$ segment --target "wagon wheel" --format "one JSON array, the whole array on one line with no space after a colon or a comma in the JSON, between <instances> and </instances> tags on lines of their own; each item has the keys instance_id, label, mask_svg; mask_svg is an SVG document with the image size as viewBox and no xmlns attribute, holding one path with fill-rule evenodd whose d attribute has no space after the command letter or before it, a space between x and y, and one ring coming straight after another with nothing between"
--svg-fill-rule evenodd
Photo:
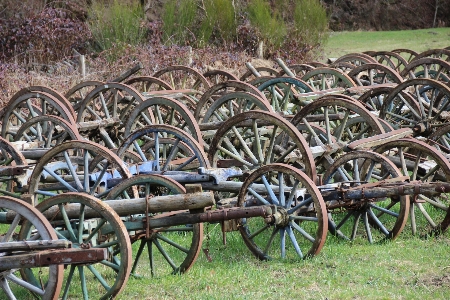
<instances>
[{"instance_id":1,"label":"wagon wheel","mask_svg":"<svg viewBox=\"0 0 450 300\"><path fill-rule=\"evenodd\" d=\"M314 161L306 141L295 127L283 118L274 113L262 111L247 111L230 118L218 129L211 142L208 154L208 158L213 168L231 164L244 170L253 170L265 165L272 163L286 163L302 169L308 176L314 180L316 179L316 173Z\"/></svg>"},{"instance_id":2,"label":"wagon wheel","mask_svg":"<svg viewBox=\"0 0 450 300\"><path fill-rule=\"evenodd\" d=\"M20 151L19 151L9 142L5 139L0 137L0 166L17 165L26 165L27 163L25 158Z\"/></svg>"},{"instance_id":3,"label":"wagon wheel","mask_svg":"<svg viewBox=\"0 0 450 300\"><path fill-rule=\"evenodd\" d=\"M428 137L427 143L434 146L436 148L449 159L450 157L450 124L445 125L439 128Z\"/></svg>"},{"instance_id":4,"label":"wagon wheel","mask_svg":"<svg viewBox=\"0 0 450 300\"><path fill-rule=\"evenodd\" d=\"M447 62L441 59L435 58L424 57L413 61L408 64L402 72L401 74L405 79L422 78L427 78L434 79L439 81L448 83L450 80L450 62Z\"/></svg>"},{"instance_id":5,"label":"wagon wheel","mask_svg":"<svg viewBox=\"0 0 450 300\"><path fill-rule=\"evenodd\" d=\"M378 117L377 118L377 119L382 126L386 134L387 133L393 131L394 129L391 125L390 123L389 123L385 120Z\"/></svg>"},{"instance_id":6,"label":"wagon wheel","mask_svg":"<svg viewBox=\"0 0 450 300\"><path fill-rule=\"evenodd\" d=\"M264 94L260 92L257 88L247 83L240 81L235 81L231 80L229 81L223 82L215 85L210 88L202 95L197 104L194 114L195 119L198 121L201 119L201 112L207 109L219 98L228 93L233 92L245 92L256 96L263 99L265 98Z\"/></svg>"},{"instance_id":7,"label":"wagon wheel","mask_svg":"<svg viewBox=\"0 0 450 300\"><path fill-rule=\"evenodd\" d=\"M250 110L257 110L272 111L272 107L270 105L267 101L256 96L245 92L232 92L226 94L214 101L210 107L206 111L199 113L204 116L201 119L201 123L217 122L221 122L225 121L229 118L239 113Z\"/></svg>"},{"instance_id":8,"label":"wagon wheel","mask_svg":"<svg viewBox=\"0 0 450 300\"><path fill-rule=\"evenodd\" d=\"M342 201L331 199L327 202L328 214L328 230L334 235L347 240L353 240L361 235L366 238L371 243L397 238L407 222L410 201L408 196L389 198L365 199L361 199L350 201ZM380 154L367 151L353 151L342 156L335 161L325 173L323 177L323 184L339 183L341 187L352 188L388 179L396 178L401 176L400 170L388 159Z\"/></svg>"},{"instance_id":9,"label":"wagon wheel","mask_svg":"<svg viewBox=\"0 0 450 300\"><path fill-rule=\"evenodd\" d=\"M58 116L72 123L75 123L71 113L61 102L49 94L36 92L28 92L30 93L25 93L18 97L14 97L6 104L4 113L2 116L2 137L12 140L14 134L21 125L31 118L41 115L51 115Z\"/></svg>"},{"instance_id":10,"label":"wagon wheel","mask_svg":"<svg viewBox=\"0 0 450 300\"><path fill-rule=\"evenodd\" d=\"M381 153L393 161L403 174L409 176L411 182L415 181L426 182L448 182L450 179L450 165L447 159L441 153L431 146L423 142L416 139L400 139L400 140L389 142L375 149L375 152ZM412 233L421 235L428 234L439 234L445 232L450 224L450 202L445 194L441 194L434 196L426 196L418 193L417 197L411 197L410 217Z\"/></svg>"},{"instance_id":11,"label":"wagon wheel","mask_svg":"<svg viewBox=\"0 0 450 300\"><path fill-rule=\"evenodd\" d=\"M74 110L77 110L78 108L79 103L83 101L88 94L95 88L100 85L104 85L104 82L98 81L84 81L74 86L65 93L65 96L74 108Z\"/></svg>"},{"instance_id":12,"label":"wagon wheel","mask_svg":"<svg viewBox=\"0 0 450 300\"><path fill-rule=\"evenodd\" d=\"M66 277L64 281L62 299L83 296L83 299L93 298L108 299L114 298L124 289L131 270L131 243L125 227L119 216L105 203L90 195L78 193L66 193L52 197L39 204L36 208L46 216L52 226L58 238L70 241L73 248L106 248L108 253L108 259L95 264L76 264L68 265L66 269ZM31 229L23 228L26 235Z\"/></svg>"},{"instance_id":13,"label":"wagon wheel","mask_svg":"<svg viewBox=\"0 0 450 300\"><path fill-rule=\"evenodd\" d=\"M200 167L208 168L209 164L200 144L184 131L173 126L163 124L161 125L150 125L142 128L130 134L117 151L119 157L123 157L126 150L131 151L138 154L144 162L152 162L151 171L184 170L196 170Z\"/></svg>"},{"instance_id":14,"label":"wagon wheel","mask_svg":"<svg viewBox=\"0 0 450 300\"><path fill-rule=\"evenodd\" d=\"M380 112L380 118L384 119L393 125L394 128L405 127L409 127L413 129L417 135L421 135L428 136L438 126L442 126L442 122L445 121L446 110L448 110L450 102L450 88L440 82L430 79L410 79L400 84L392 90L384 100L382 108ZM412 106L408 98L403 95L408 93L412 96L417 104Z\"/></svg>"},{"instance_id":15,"label":"wagon wheel","mask_svg":"<svg viewBox=\"0 0 450 300\"><path fill-rule=\"evenodd\" d=\"M203 238L203 223L196 224L169 227L161 228L151 228L147 238L145 230L135 232L132 238L133 242L139 242L139 248L134 259L133 267L131 273L136 275L136 269L138 266L143 273L144 262L138 264L146 257L150 257L145 262L149 265L151 275L172 273L177 274L186 272L194 263L200 252ZM137 187L140 199L155 196L182 194L186 193L185 188L175 181L167 177L156 175L137 175L121 183L111 190L106 199L128 199L133 191L129 191L130 187ZM145 249L148 251L148 256L143 253Z\"/></svg>"},{"instance_id":16,"label":"wagon wheel","mask_svg":"<svg viewBox=\"0 0 450 300\"><path fill-rule=\"evenodd\" d=\"M192 114L183 104L173 99L165 97L154 97L148 99L136 107L125 122L124 135L126 138L130 134L138 129L148 125L159 124L165 124L177 127L188 133L198 141L201 141L201 133L197 123Z\"/></svg>"},{"instance_id":17,"label":"wagon wheel","mask_svg":"<svg viewBox=\"0 0 450 300\"><path fill-rule=\"evenodd\" d=\"M173 90L173 87L168 83L160 79L160 78L148 76L139 76L141 77L136 77L129 79L123 83L130 86L131 86L141 93L144 93L154 91Z\"/></svg>"},{"instance_id":18,"label":"wagon wheel","mask_svg":"<svg viewBox=\"0 0 450 300\"><path fill-rule=\"evenodd\" d=\"M296 64L288 66L289 70L294 73L297 78L300 78L308 72L314 69L315 67L312 66L307 64ZM285 76L286 74L284 70L282 70L275 76L278 77Z\"/></svg>"},{"instance_id":19,"label":"wagon wheel","mask_svg":"<svg viewBox=\"0 0 450 300\"><path fill-rule=\"evenodd\" d=\"M300 108L302 104L299 100L300 94L305 93L312 92L313 88L309 84L302 80L296 78L286 77L278 77L266 81L257 87L263 93L270 103L272 107L275 112L282 112L288 115L295 114Z\"/></svg>"},{"instance_id":20,"label":"wagon wheel","mask_svg":"<svg viewBox=\"0 0 450 300\"><path fill-rule=\"evenodd\" d=\"M390 52L392 52L400 54L408 63L412 61L414 58L414 57L418 55L418 53L412 50L408 49L395 49Z\"/></svg>"},{"instance_id":21,"label":"wagon wheel","mask_svg":"<svg viewBox=\"0 0 450 300\"><path fill-rule=\"evenodd\" d=\"M130 86L118 83L106 83L108 84L101 85L92 90L80 104L77 117L77 123L90 121L111 119L112 118L118 118L121 120L126 120L136 106L143 102L144 100L140 93ZM102 135L93 136L89 137L100 143L104 143L109 148L117 148L117 141L123 138L122 135L121 128L110 127L105 129Z\"/></svg>"},{"instance_id":22,"label":"wagon wheel","mask_svg":"<svg viewBox=\"0 0 450 300\"><path fill-rule=\"evenodd\" d=\"M29 179L29 192L32 196L32 200L34 204L40 203L47 198L61 193L74 192L85 193L102 199L107 194L112 187L110 181L106 180L112 178L125 179L132 176L124 163L119 157L106 148L93 142L87 141L69 141L59 145L46 152L37 163Z\"/></svg>"},{"instance_id":23,"label":"wagon wheel","mask_svg":"<svg viewBox=\"0 0 450 300\"><path fill-rule=\"evenodd\" d=\"M418 54L414 57L413 61L416 60L426 57L433 58L437 58L443 60L447 62L450 62L450 50L448 49L429 49L431 50L427 50Z\"/></svg>"},{"instance_id":24,"label":"wagon wheel","mask_svg":"<svg viewBox=\"0 0 450 300\"><path fill-rule=\"evenodd\" d=\"M44 267L28 268L19 270L15 269L8 269L0 267L0 290L3 290L0 296L9 299L16 299L16 294L18 299L24 298L26 294L25 290L33 294L36 298L45 299L57 299L63 283L63 265L51 265ZM6 211L14 217L10 220L6 220L10 226L2 225L0 231L0 243L5 245L9 242L44 240L58 240L57 236L54 232L52 227L45 217L34 207L20 200L4 196L0 196L0 211L4 212ZM0 252L0 257L8 257L13 261L15 258L15 254L24 254L23 250L17 251ZM25 274L34 274L39 277L42 281L33 280L29 280L29 276L22 276ZM22 233L25 226L31 228L32 232L26 235Z\"/></svg>"},{"instance_id":25,"label":"wagon wheel","mask_svg":"<svg viewBox=\"0 0 450 300\"><path fill-rule=\"evenodd\" d=\"M0 137L0 167L16 166L20 166L25 169L28 164L25 158L21 152L14 147L11 143L4 139ZM23 178L16 176L2 175L0 178L0 194L11 196L16 198L20 197L15 193L11 193L12 191L13 185L17 185L20 189L24 185L26 185L26 182L24 182Z\"/></svg>"},{"instance_id":26,"label":"wagon wheel","mask_svg":"<svg viewBox=\"0 0 450 300\"><path fill-rule=\"evenodd\" d=\"M329 67L337 69L346 74L347 74L356 67L356 66L349 62L337 62L339 63L334 63L329 66Z\"/></svg>"},{"instance_id":27,"label":"wagon wheel","mask_svg":"<svg viewBox=\"0 0 450 300\"><path fill-rule=\"evenodd\" d=\"M24 88L17 92L10 100L11 102L18 97L28 93L30 92L34 92L45 93L52 96L62 104L70 113L72 118L75 119L76 117L75 111L72 106L72 105L68 99L64 96L55 90L51 88L44 86L31 86Z\"/></svg>"},{"instance_id":28,"label":"wagon wheel","mask_svg":"<svg viewBox=\"0 0 450 300\"><path fill-rule=\"evenodd\" d=\"M40 148L50 148L60 144L65 141L70 140L80 140L81 137L76 126L61 118L56 116L47 115L45 116L39 116L29 119L27 122L23 123L17 132L14 137L14 141L25 141L31 143L35 142L33 149Z\"/></svg>"},{"instance_id":29,"label":"wagon wheel","mask_svg":"<svg viewBox=\"0 0 450 300\"><path fill-rule=\"evenodd\" d=\"M389 93L393 90L393 87L381 86L377 87L372 88L357 98L357 102L358 101L363 104L368 110L379 113L383 104L384 100Z\"/></svg>"},{"instance_id":30,"label":"wagon wheel","mask_svg":"<svg viewBox=\"0 0 450 300\"><path fill-rule=\"evenodd\" d=\"M231 80L238 81L239 81L239 78L233 74L229 72L221 70L210 70L204 73L203 74L203 78L204 77L210 82L210 86Z\"/></svg>"},{"instance_id":31,"label":"wagon wheel","mask_svg":"<svg viewBox=\"0 0 450 300\"><path fill-rule=\"evenodd\" d=\"M376 60L370 56L366 54L362 53L351 53L342 56L335 60L334 63L335 64L343 62L347 62L351 63L356 66L358 66L362 65L366 63L376 63Z\"/></svg>"},{"instance_id":32,"label":"wagon wheel","mask_svg":"<svg viewBox=\"0 0 450 300\"><path fill-rule=\"evenodd\" d=\"M276 77L280 71L273 68L267 67L255 67L254 69L261 75L259 76L255 76L251 70L247 70L240 78L241 81L243 81L247 82L252 80L258 77Z\"/></svg>"},{"instance_id":33,"label":"wagon wheel","mask_svg":"<svg viewBox=\"0 0 450 300\"><path fill-rule=\"evenodd\" d=\"M290 122L296 127L302 124L301 131L303 134L312 136L316 142L316 145L322 146L322 153L314 154L318 173L322 173L333 163L337 156L341 155L344 148L350 143L371 136L384 133L383 127L378 121L377 117L370 113L363 105L349 97L341 96L338 97L328 96L320 98L314 101L300 110ZM317 135L311 125L316 125L321 127L325 130L325 135ZM319 121L307 121L313 116L319 117Z\"/></svg>"},{"instance_id":34,"label":"wagon wheel","mask_svg":"<svg viewBox=\"0 0 450 300\"><path fill-rule=\"evenodd\" d=\"M355 82L346 74L336 69L329 68L325 67L316 68L303 76L302 79L312 87L314 91L318 91L336 88L348 88L356 86Z\"/></svg>"},{"instance_id":35,"label":"wagon wheel","mask_svg":"<svg viewBox=\"0 0 450 300\"><path fill-rule=\"evenodd\" d=\"M203 75L194 69L184 66L175 65L167 67L153 74L153 77L159 78L170 84L175 90L192 89L204 92L210 87L209 83Z\"/></svg>"},{"instance_id":36,"label":"wagon wheel","mask_svg":"<svg viewBox=\"0 0 450 300\"><path fill-rule=\"evenodd\" d=\"M378 63L386 66L390 68L399 73L403 70L408 63L400 54L394 52L386 51L378 51L368 54L375 59Z\"/></svg>"},{"instance_id":37,"label":"wagon wheel","mask_svg":"<svg viewBox=\"0 0 450 300\"><path fill-rule=\"evenodd\" d=\"M362 86L372 86L378 84L393 83L398 84L403 82L403 78L393 69L389 67L376 63L368 63L352 69L348 74L357 85Z\"/></svg>"},{"instance_id":38,"label":"wagon wheel","mask_svg":"<svg viewBox=\"0 0 450 300\"><path fill-rule=\"evenodd\" d=\"M283 164L269 164L256 170L244 181L238 197L238 207L245 207L259 205L273 205L277 208L274 218L269 221L265 221L261 218L245 218L239 220L239 229L245 243L255 256L262 260L269 260L278 255L284 259L308 258L318 254L321 250L326 239L327 227L326 207L320 192L311 179L299 170L291 166Z\"/></svg>"},{"instance_id":39,"label":"wagon wheel","mask_svg":"<svg viewBox=\"0 0 450 300\"><path fill-rule=\"evenodd\" d=\"M312 62L307 62L307 64L313 66L314 68L321 67L325 67L329 66L325 63L314 61L310 61Z\"/></svg>"}]
</instances>

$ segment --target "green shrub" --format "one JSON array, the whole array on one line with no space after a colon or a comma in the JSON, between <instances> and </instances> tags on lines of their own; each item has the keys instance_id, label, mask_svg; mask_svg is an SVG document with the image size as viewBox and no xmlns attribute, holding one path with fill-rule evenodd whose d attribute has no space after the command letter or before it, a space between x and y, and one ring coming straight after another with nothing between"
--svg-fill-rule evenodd
<instances>
[{"instance_id":1,"label":"green shrub","mask_svg":"<svg viewBox=\"0 0 450 300\"><path fill-rule=\"evenodd\" d=\"M286 24L279 14L276 10L272 10L268 1L264 0L251 0L247 8L249 19L252 25L257 28L262 38L269 47L279 48L283 43L287 35L287 28Z\"/></svg>"},{"instance_id":2,"label":"green shrub","mask_svg":"<svg viewBox=\"0 0 450 300\"><path fill-rule=\"evenodd\" d=\"M88 12L88 25L95 41L101 50L106 50L127 45L137 45L142 42L145 35L145 29L140 25L143 23L144 13L139 1L135 0L122 1L116 0L106 4L104 1L93 0Z\"/></svg>"},{"instance_id":3,"label":"green shrub","mask_svg":"<svg viewBox=\"0 0 450 300\"><path fill-rule=\"evenodd\" d=\"M325 8L320 4L319 0L298 0L295 5L294 12L294 26L293 35L298 38L300 38L303 44L315 47L323 43L327 39L328 19Z\"/></svg>"},{"instance_id":4,"label":"green shrub","mask_svg":"<svg viewBox=\"0 0 450 300\"><path fill-rule=\"evenodd\" d=\"M193 35L193 29L194 23L197 13L197 5L195 0L169 0L164 4L162 17L163 27L163 42L171 44L184 44L196 38Z\"/></svg>"},{"instance_id":5,"label":"green shrub","mask_svg":"<svg viewBox=\"0 0 450 300\"><path fill-rule=\"evenodd\" d=\"M214 24L219 36L223 42L228 42L232 41L236 33L237 24L235 18L235 11L232 2L228 0L204 0L205 5L205 9L208 22Z\"/></svg>"}]
</instances>

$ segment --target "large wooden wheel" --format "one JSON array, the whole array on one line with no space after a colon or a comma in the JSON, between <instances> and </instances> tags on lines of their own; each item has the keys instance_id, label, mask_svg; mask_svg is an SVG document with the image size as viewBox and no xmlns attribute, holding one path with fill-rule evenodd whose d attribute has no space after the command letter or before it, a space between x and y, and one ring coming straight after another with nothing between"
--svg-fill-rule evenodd
<instances>
[{"instance_id":1,"label":"large wooden wheel","mask_svg":"<svg viewBox=\"0 0 450 300\"><path fill-rule=\"evenodd\" d=\"M276 206L276 212L271 220L259 218L246 218L239 220L239 229L246 245L256 257L262 260L268 260L278 256L284 259L302 259L312 257L320 252L326 240L327 228L327 221L325 204L319 191L312 180L299 170L291 166L283 164L269 164L256 170L244 181L238 197L238 207L244 207L260 205L272 205Z\"/></svg>"}]
</instances>

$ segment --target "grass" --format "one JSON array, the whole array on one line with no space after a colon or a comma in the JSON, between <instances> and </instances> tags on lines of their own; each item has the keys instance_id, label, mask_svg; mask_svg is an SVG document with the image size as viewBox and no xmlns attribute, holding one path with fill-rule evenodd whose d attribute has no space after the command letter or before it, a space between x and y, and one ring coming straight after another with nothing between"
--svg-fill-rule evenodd
<instances>
[{"instance_id":1,"label":"grass","mask_svg":"<svg viewBox=\"0 0 450 300\"><path fill-rule=\"evenodd\" d=\"M142 299L173 299L177 298L200 299L261 299L265 298L334 299L446 299L450 290L450 265L448 258L450 241L448 237L428 240L423 240L410 236L406 233L396 241L374 245L369 245L364 241L359 240L351 244L329 237L321 254L312 259L304 261L285 261L277 259L269 262L262 262L253 257L245 247L238 234L228 235L228 244L224 247L219 240L220 229L211 225L210 230L217 234L209 241L210 254L214 261L208 262L204 254L200 254L199 258L190 271L182 275L171 275L156 277L130 278L124 292L120 295L119 299L128 299L135 297Z\"/></svg>"},{"instance_id":2,"label":"grass","mask_svg":"<svg viewBox=\"0 0 450 300\"><path fill-rule=\"evenodd\" d=\"M324 59L333 57L337 58L348 53L361 52L370 50L375 51L388 51L400 48L405 48L413 50L419 53L429 49L444 48L450 46L450 28L430 28L430 29L395 31L375 31L369 32L365 31L345 32L332 32L325 46L323 55Z\"/></svg>"}]
</instances>

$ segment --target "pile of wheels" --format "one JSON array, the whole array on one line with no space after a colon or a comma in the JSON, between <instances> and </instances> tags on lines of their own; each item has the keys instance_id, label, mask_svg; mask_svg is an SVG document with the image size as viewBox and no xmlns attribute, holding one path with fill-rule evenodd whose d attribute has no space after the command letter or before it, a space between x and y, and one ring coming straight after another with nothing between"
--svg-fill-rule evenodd
<instances>
[{"instance_id":1,"label":"pile of wheels","mask_svg":"<svg viewBox=\"0 0 450 300\"><path fill-rule=\"evenodd\" d=\"M186 272L193 264L202 248L203 222L219 222L224 233L239 230L245 243L254 255L265 260L275 257L304 258L317 255L323 247L328 233L347 240L362 238L371 243L398 237L405 226L416 235L440 235L450 226L449 201L446 195L450 190L450 126L447 121L450 117L450 50L438 49L418 54L408 50L348 54L327 65L317 62L288 66L278 59L280 69L248 67L248 72L239 77L218 69L202 74L185 66L171 66L150 76L131 77L139 66L110 82L86 81L75 86L63 95L49 87L31 86L16 92L1 112L0 265L0 281L3 292L10 300L26 290L45 299L68 298L75 287L81 286L83 297L112 298L122 291L130 274L137 274L141 257L147 257L151 275ZM133 242L139 244L135 253L131 251Z\"/></svg>"}]
</instances>

